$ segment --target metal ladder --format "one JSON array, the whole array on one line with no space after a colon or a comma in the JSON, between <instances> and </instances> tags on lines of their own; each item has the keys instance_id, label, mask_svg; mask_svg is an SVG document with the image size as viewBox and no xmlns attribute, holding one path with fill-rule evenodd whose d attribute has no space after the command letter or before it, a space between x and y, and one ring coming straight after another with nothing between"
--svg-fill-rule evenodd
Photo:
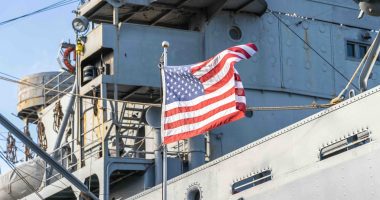
<instances>
[{"instance_id":1,"label":"metal ladder","mask_svg":"<svg viewBox=\"0 0 380 200\"><path fill-rule=\"evenodd\" d=\"M122 141L124 144L124 149L134 150L138 149L140 145L140 148L145 141L145 140L144 136L138 136L138 132L140 128L144 126L143 113L146 108L145 107L147 106L129 103L123 103L119 120L120 132L120 137Z\"/></svg>"}]
</instances>

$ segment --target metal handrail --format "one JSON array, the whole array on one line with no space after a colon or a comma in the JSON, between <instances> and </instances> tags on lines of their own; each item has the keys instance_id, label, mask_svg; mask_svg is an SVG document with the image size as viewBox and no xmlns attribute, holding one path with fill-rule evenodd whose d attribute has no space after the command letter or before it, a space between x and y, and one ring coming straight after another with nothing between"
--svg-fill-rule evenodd
<instances>
[{"instance_id":1,"label":"metal handrail","mask_svg":"<svg viewBox=\"0 0 380 200\"><path fill-rule=\"evenodd\" d=\"M67 77L62 80L61 76L66 75L66 72L63 71L58 74L43 84L44 103L44 105L45 107L51 103L55 101L60 99L62 95L61 93L65 92L66 91L71 88L73 87L71 86L65 87L67 88L62 87L63 84L68 82L68 81L74 77L74 76L69 74L68 77ZM57 94L52 96L48 101L47 96L47 95L54 92L58 93ZM47 88L48 84L51 84L55 82L56 81L57 82L55 86L51 88Z\"/></svg>"},{"instance_id":2,"label":"metal handrail","mask_svg":"<svg viewBox=\"0 0 380 200\"><path fill-rule=\"evenodd\" d=\"M58 77L64 73L66 72L64 71L61 72L55 76L45 83L43 84L45 85L51 82Z\"/></svg>"},{"instance_id":3,"label":"metal handrail","mask_svg":"<svg viewBox=\"0 0 380 200\"><path fill-rule=\"evenodd\" d=\"M46 94L50 92L54 92L53 90L58 87L58 89L60 85L58 84L52 88L49 88L45 87L48 91L47 90ZM61 81L58 82L63 83L64 83L75 76L71 75L69 76L65 79ZM45 83L44 85L46 85L52 81L50 79L49 82ZM59 76L57 78L59 81Z\"/></svg>"},{"instance_id":4,"label":"metal handrail","mask_svg":"<svg viewBox=\"0 0 380 200\"><path fill-rule=\"evenodd\" d=\"M76 150L69 153L64 156L62 156L62 152L61 152L60 157L57 161L58 162L62 165L63 165L64 160L77 153L80 152L80 148ZM79 161L85 161L93 157L91 156L94 155L99 152L103 150L99 149L87 155L86 158L85 158ZM81 148L85 148L91 145L94 145L91 148L91 152L94 147L101 145L101 142L95 141L96 142L92 142ZM75 166L78 165L78 161L75 163L67 166L63 166L67 169L71 169ZM45 181L51 180L53 178L59 175L60 174L56 174L49 177L45 177ZM63 145L59 148L52 152L52 154L55 152L59 151L62 151L65 146ZM51 167L52 166L47 166L45 170L48 171ZM67 144L76 140L72 140L72 141L64 143ZM95 145L92 144L97 144Z\"/></svg>"}]
</instances>

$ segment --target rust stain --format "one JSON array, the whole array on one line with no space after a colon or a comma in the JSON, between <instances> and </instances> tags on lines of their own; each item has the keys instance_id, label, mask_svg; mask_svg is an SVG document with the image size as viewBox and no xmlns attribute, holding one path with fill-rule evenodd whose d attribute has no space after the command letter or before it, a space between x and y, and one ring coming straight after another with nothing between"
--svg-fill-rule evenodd
<instances>
[{"instance_id":1,"label":"rust stain","mask_svg":"<svg viewBox=\"0 0 380 200\"><path fill-rule=\"evenodd\" d=\"M83 138L84 142L83 140L84 147L86 145L87 135L87 128L86 123L87 125L86 121L87 123L86 117L86 113L84 113L83 116L83 132L84 130Z\"/></svg>"},{"instance_id":2,"label":"rust stain","mask_svg":"<svg viewBox=\"0 0 380 200\"><path fill-rule=\"evenodd\" d=\"M102 128L103 130L103 124L101 122L100 117L100 113L99 111L101 110L100 107L100 101L98 101L96 106L98 110L98 114L96 117L97 121L97 127L98 125L96 132L97 137L100 143L101 142L102 142L103 135L102 132L103 134Z\"/></svg>"},{"instance_id":3,"label":"rust stain","mask_svg":"<svg viewBox=\"0 0 380 200\"><path fill-rule=\"evenodd\" d=\"M306 53L305 62L306 60L305 64L307 63L311 63L311 54L309 46L307 46L307 48L304 48ZM308 33L308 29L304 29L304 34L305 42L309 45L310 45L309 35ZM305 43L304 45L306 45Z\"/></svg>"}]
</instances>

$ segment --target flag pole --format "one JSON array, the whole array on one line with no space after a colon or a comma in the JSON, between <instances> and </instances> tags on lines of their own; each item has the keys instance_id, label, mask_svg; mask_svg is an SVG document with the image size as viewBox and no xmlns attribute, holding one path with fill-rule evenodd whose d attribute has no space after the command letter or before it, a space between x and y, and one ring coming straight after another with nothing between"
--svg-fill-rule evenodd
<instances>
[{"instance_id":1,"label":"flag pole","mask_svg":"<svg viewBox=\"0 0 380 200\"><path fill-rule=\"evenodd\" d=\"M160 141L164 141L164 113L165 109L164 108L165 104L166 92L166 86L164 72L163 68L167 67L167 51L169 47L169 42L163 40L162 44L163 50L163 64L160 69L161 76L162 92L162 100L161 127L161 134L162 140ZM163 143L162 147L163 155L163 160L162 158L163 166L162 164L163 168L162 179L163 177L162 184L162 198L163 200L167 200L167 146Z\"/></svg>"},{"instance_id":2,"label":"flag pole","mask_svg":"<svg viewBox=\"0 0 380 200\"><path fill-rule=\"evenodd\" d=\"M167 200L167 149L166 145L163 145L163 182L162 187L163 185L162 189L163 195L163 200Z\"/></svg>"}]
</instances>

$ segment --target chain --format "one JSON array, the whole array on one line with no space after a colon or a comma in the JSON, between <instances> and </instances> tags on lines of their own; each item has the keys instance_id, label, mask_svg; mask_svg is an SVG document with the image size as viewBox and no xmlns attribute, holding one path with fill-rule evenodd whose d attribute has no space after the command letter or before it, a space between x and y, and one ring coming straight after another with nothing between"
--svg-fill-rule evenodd
<instances>
[{"instance_id":1,"label":"chain","mask_svg":"<svg viewBox=\"0 0 380 200\"><path fill-rule=\"evenodd\" d=\"M54 131L57 132L59 131L60 126L63 116L62 107L60 101L56 102L53 112L54 113L53 116L54 117L53 128Z\"/></svg>"},{"instance_id":2,"label":"chain","mask_svg":"<svg viewBox=\"0 0 380 200\"><path fill-rule=\"evenodd\" d=\"M28 161L28 160L33 158L33 157L31 153L30 148L25 145L25 153L24 151L25 155L25 160ZM29 127L28 124L24 127L24 134L29 138L31 138L30 135Z\"/></svg>"},{"instance_id":3,"label":"chain","mask_svg":"<svg viewBox=\"0 0 380 200\"><path fill-rule=\"evenodd\" d=\"M16 142L15 138L10 134L12 133L8 133L7 141L7 145L6 158L8 160L14 164L15 163L17 163L17 153L16 155L17 148L15 144Z\"/></svg>"},{"instance_id":4,"label":"chain","mask_svg":"<svg viewBox=\"0 0 380 200\"><path fill-rule=\"evenodd\" d=\"M47 147L47 140L45 132L45 128L43 122L39 120L37 124L37 130L39 145L42 149L46 151Z\"/></svg>"}]
</instances>

